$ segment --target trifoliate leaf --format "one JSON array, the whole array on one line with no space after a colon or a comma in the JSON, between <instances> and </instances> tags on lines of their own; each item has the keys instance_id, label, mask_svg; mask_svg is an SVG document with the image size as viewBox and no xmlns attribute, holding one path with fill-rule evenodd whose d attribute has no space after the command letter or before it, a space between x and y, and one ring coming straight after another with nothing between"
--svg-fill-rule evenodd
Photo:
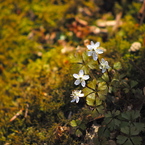
<instances>
[{"instance_id":1,"label":"trifoliate leaf","mask_svg":"<svg viewBox=\"0 0 145 145\"><path fill-rule=\"evenodd\" d=\"M114 63L113 68L117 70L123 69L122 68L121 63L119 62L115 62L117 63Z\"/></svg>"}]
</instances>

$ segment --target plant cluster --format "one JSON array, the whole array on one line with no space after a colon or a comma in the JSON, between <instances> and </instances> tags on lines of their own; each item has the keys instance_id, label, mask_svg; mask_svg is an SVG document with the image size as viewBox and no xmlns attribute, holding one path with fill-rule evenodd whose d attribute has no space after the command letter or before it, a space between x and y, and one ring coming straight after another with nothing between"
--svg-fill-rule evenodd
<instances>
[{"instance_id":1,"label":"plant cluster","mask_svg":"<svg viewBox=\"0 0 145 145\"><path fill-rule=\"evenodd\" d=\"M144 95L141 89L136 89L138 82L134 80L128 80L125 74L122 74L122 62L115 62L111 68L108 62L103 58L99 59L103 52L103 49L99 48L100 43L98 42L94 44L91 40L91 44L87 46L89 52L83 52L75 56L72 60L74 64L74 70L80 69L78 74L73 74L73 77L77 80L73 83L76 85L80 85L84 88L82 90L78 89L73 91L71 97L74 99L70 102L74 102L78 103L81 97L85 97L84 105L85 107L85 103L89 109L90 108L89 118L95 122L97 122L97 118L101 117L103 119L96 135L93 137L92 142L97 145L107 144L109 140L114 139L119 145L141 145L142 142L141 133L145 131L145 124L140 120L141 116L140 112L144 104ZM86 116L86 122L83 117L72 121L70 123L71 126L74 127L74 134L80 137L87 128L87 124L91 121ZM90 60L90 55L92 57Z\"/></svg>"}]
</instances>

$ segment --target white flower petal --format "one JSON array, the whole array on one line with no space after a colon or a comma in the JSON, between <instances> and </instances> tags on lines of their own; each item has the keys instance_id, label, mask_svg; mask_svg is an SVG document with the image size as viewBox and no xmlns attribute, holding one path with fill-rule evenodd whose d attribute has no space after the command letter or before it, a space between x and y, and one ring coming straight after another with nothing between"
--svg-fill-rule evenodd
<instances>
[{"instance_id":1,"label":"white flower petal","mask_svg":"<svg viewBox=\"0 0 145 145\"><path fill-rule=\"evenodd\" d=\"M99 47L100 46L100 42L96 42L95 47Z\"/></svg>"},{"instance_id":2,"label":"white flower petal","mask_svg":"<svg viewBox=\"0 0 145 145\"><path fill-rule=\"evenodd\" d=\"M83 76L84 75L84 71L82 70L79 71L79 76Z\"/></svg>"},{"instance_id":3,"label":"white flower petal","mask_svg":"<svg viewBox=\"0 0 145 145\"><path fill-rule=\"evenodd\" d=\"M84 97L84 94L80 94L79 97Z\"/></svg>"},{"instance_id":4,"label":"white flower petal","mask_svg":"<svg viewBox=\"0 0 145 145\"><path fill-rule=\"evenodd\" d=\"M81 83L82 87L85 87L86 85L85 81L83 80Z\"/></svg>"},{"instance_id":5,"label":"white flower petal","mask_svg":"<svg viewBox=\"0 0 145 145\"><path fill-rule=\"evenodd\" d=\"M107 69L102 69L102 73L104 73L106 70Z\"/></svg>"},{"instance_id":6,"label":"white flower petal","mask_svg":"<svg viewBox=\"0 0 145 145\"><path fill-rule=\"evenodd\" d=\"M88 56L92 56L92 51L88 51Z\"/></svg>"},{"instance_id":7,"label":"white flower petal","mask_svg":"<svg viewBox=\"0 0 145 145\"><path fill-rule=\"evenodd\" d=\"M99 68L102 69L103 68L100 64Z\"/></svg>"},{"instance_id":8,"label":"white flower petal","mask_svg":"<svg viewBox=\"0 0 145 145\"><path fill-rule=\"evenodd\" d=\"M95 49L96 53L101 54L103 53L103 50L99 49Z\"/></svg>"},{"instance_id":9,"label":"white flower petal","mask_svg":"<svg viewBox=\"0 0 145 145\"><path fill-rule=\"evenodd\" d=\"M72 101L71 99L71 102L75 102L76 100L77 99L73 99Z\"/></svg>"},{"instance_id":10,"label":"white flower petal","mask_svg":"<svg viewBox=\"0 0 145 145\"><path fill-rule=\"evenodd\" d=\"M74 83L75 85L79 85L80 83L80 79L76 80Z\"/></svg>"},{"instance_id":11,"label":"white flower petal","mask_svg":"<svg viewBox=\"0 0 145 145\"><path fill-rule=\"evenodd\" d=\"M79 101L79 97L76 98L76 103L80 102Z\"/></svg>"},{"instance_id":12,"label":"white flower petal","mask_svg":"<svg viewBox=\"0 0 145 145\"><path fill-rule=\"evenodd\" d=\"M84 80L88 80L90 78L89 75L84 75L83 78Z\"/></svg>"},{"instance_id":13,"label":"white flower petal","mask_svg":"<svg viewBox=\"0 0 145 145\"><path fill-rule=\"evenodd\" d=\"M95 45L93 41L91 41L91 45L94 46Z\"/></svg>"},{"instance_id":14,"label":"white flower petal","mask_svg":"<svg viewBox=\"0 0 145 145\"><path fill-rule=\"evenodd\" d=\"M73 77L77 79L79 78L79 75L77 74L73 74Z\"/></svg>"},{"instance_id":15,"label":"white flower petal","mask_svg":"<svg viewBox=\"0 0 145 145\"><path fill-rule=\"evenodd\" d=\"M106 62L102 57L101 62L101 63L105 63Z\"/></svg>"},{"instance_id":16,"label":"white flower petal","mask_svg":"<svg viewBox=\"0 0 145 145\"><path fill-rule=\"evenodd\" d=\"M93 60L97 61L96 60L98 59L98 54L97 56L96 52L93 52Z\"/></svg>"},{"instance_id":17,"label":"white flower petal","mask_svg":"<svg viewBox=\"0 0 145 145\"><path fill-rule=\"evenodd\" d=\"M88 50L92 50L93 49L91 45L87 45Z\"/></svg>"}]
</instances>

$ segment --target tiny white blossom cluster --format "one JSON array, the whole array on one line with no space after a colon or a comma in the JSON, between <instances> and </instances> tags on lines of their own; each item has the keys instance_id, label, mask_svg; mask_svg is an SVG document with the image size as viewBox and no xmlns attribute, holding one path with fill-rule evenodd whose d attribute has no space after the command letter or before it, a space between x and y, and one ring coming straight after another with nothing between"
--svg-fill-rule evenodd
<instances>
[{"instance_id":1,"label":"tiny white blossom cluster","mask_svg":"<svg viewBox=\"0 0 145 145\"><path fill-rule=\"evenodd\" d=\"M96 42L95 45L93 41L92 40L90 45L87 45L88 51L88 56L92 56L94 61L96 61L98 59L98 55L103 53L103 50L102 49L98 49L99 45L100 47L100 42ZM73 74L73 77L77 80L75 80L74 84L77 85L81 84L82 87L85 87L86 86L86 82L90 77L89 75L85 75L83 70L80 70L78 74ZM75 90L73 91L72 92L72 93L70 97L72 97L73 98L71 102L75 102L77 103L79 102L79 98L82 97L84 97L84 95L81 90ZM102 58L100 62L99 67L102 71L102 73L105 73L107 69L111 68L110 67L107 61L106 61Z\"/></svg>"}]
</instances>

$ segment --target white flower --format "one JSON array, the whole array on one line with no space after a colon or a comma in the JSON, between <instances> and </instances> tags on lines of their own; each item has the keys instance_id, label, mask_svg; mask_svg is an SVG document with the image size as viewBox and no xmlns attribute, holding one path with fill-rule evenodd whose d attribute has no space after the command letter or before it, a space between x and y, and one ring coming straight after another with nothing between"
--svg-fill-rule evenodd
<instances>
[{"instance_id":1,"label":"white flower","mask_svg":"<svg viewBox=\"0 0 145 145\"><path fill-rule=\"evenodd\" d=\"M99 68L102 69L102 73L103 73L107 70L105 69L109 69L111 67L107 64L109 63L102 58L100 64Z\"/></svg>"},{"instance_id":2,"label":"white flower","mask_svg":"<svg viewBox=\"0 0 145 145\"><path fill-rule=\"evenodd\" d=\"M75 102L75 100L77 104L79 101L79 97L84 97L84 94L80 92L82 91L80 90L75 90L73 91L72 92L72 93L70 97L74 98L71 100L71 102Z\"/></svg>"},{"instance_id":3,"label":"white flower","mask_svg":"<svg viewBox=\"0 0 145 145\"><path fill-rule=\"evenodd\" d=\"M93 41L91 41L91 45L87 45L87 47L89 51L88 52L88 56L93 56L93 59L96 61L98 58L98 54L102 54L103 52L103 50L97 48L100 46L100 42L96 42L96 43L95 45Z\"/></svg>"},{"instance_id":4,"label":"white flower","mask_svg":"<svg viewBox=\"0 0 145 145\"><path fill-rule=\"evenodd\" d=\"M79 85L81 82L81 84L84 88L86 84L86 82L84 81L89 79L89 75L84 75L84 71L82 69L81 71L80 69L79 74L73 74L73 77L77 79L74 83L75 85Z\"/></svg>"}]
</instances>

